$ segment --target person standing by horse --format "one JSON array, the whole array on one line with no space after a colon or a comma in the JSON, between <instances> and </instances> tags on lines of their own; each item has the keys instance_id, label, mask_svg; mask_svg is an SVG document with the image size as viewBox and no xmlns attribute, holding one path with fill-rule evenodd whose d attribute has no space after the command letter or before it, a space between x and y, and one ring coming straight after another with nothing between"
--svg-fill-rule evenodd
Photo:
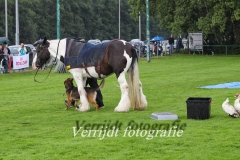
<instances>
[{"instance_id":1,"label":"person standing by horse","mask_svg":"<svg viewBox=\"0 0 240 160\"><path fill-rule=\"evenodd\" d=\"M103 97L101 92L100 89L96 91L97 93L96 100L97 104L99 107L100 108L104 108ZM92 88L97 88L98 86L97 79L95 78L87 78L86 83L85 87L86 86L88 85ZM84 38L80 37L79 36L76 40L86 43Z\"/></svg>"},{"instance_id":2,"label":"person standing by horse","mask_svg":"<svg viewBox=\"0 0 240 160\"><path fill-rule=\"evenodd\" d=\"M19 49L18 48L19 56L22 56L26 54L27 52L27 50L25 46L24 47L24 43L21 43ZM19 68L19 72L24 70L24 68L20 69Z\"/></svg>"},{"instance_id":3,"label":"person standing by horse","mask_svg":"<svg viewBox=\"0 0 240 160\"><path fill-rule=\"evenodd\" d=\"M97 104L99 107L100 108L104 108L103 97L101 92L100 89L96 91L97 93L96 100ZM97 79L95 78L87 78L86 82L86 86L89 84L90 87L93 88L98 88L98 86Z\"/></svg>"},{"instance_id":4,"label":"person standing by horse","mask_svg":"<svg viewBox=\"0 0 240 160\"><path fill-rule=\"evenodd\" d=\"M8 70L8 63L10 54L10 50L7 46L7 43L5 42L4 41L2 49L5 61L5 73L10 73Z\"/></svg>"},{"instance_id":5,"label":"person standing by horse","mask_svg":"<svg viewBox=\"0 0 240 160\"><path fill-rule=\"evenodd\" d=\"M173 35L171 35L168 41L169 45L170 45L170 49L169 54L172 54L173 49L174 41Z\"/></svg>"}]
</instances>

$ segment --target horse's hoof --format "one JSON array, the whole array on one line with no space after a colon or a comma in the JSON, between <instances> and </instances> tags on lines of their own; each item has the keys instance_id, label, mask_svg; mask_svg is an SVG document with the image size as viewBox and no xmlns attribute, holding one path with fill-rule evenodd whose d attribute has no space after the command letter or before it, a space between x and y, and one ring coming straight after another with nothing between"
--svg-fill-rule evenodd
<instances>
[{"instance_id":1,"label":"horse's hoof","mask_svg":"<svg viewBox=\"0 0 240 160\"><path fill-rule=\"evenodd\" d=\"M75 108L80 112L86 112L90 110L90 108L78 107L80 108Z\"/></svg>"},{"instance_id":2,"label":"horse's hoof","mask_svg":"<svg viewBox=\"0 0 240 160\"><path fill-rule=\"evenodd\" d=\"M128 110L124 109L126 110L119 108L121 107L116 107L114 110L114 112L128 112L130 110Z\"/></svg>"},{"instance_id":3,"label":"horse's hoof","mask_svg":"<svg viewBox=\"0 0 240 160\"><path fill-rule=\"evenodd\" d=\"M85 112L90 111L88 109L84 109L78 108L80 109L76 109L80 112Z\"/></svg>"},{"instance_id":4,"label":"horse's hoof","mask_svg":"<svg viewBox=\"0 0 240 160\"><path fill-rule=\"evenodd\" d=\"M85 112L89 111L89 109L85 109L79 108L80 109L76 109L80 112Z\"/></svg>"}]
</instances>

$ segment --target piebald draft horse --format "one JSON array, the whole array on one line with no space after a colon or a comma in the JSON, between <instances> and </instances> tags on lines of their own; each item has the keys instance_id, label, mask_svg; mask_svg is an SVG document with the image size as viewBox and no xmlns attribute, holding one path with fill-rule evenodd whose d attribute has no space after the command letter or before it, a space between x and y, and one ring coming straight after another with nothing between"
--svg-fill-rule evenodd
<instances>
[{"instance_id":1,"label":"piebald draft horse","mask_svg":"<svg viewBox=\"0 0 240 160\"><path fill-rule=\"evenodd\" d=\"M147 101L145 96L142 90L142 84L139 79L138 60L137 55L135 49L131 45L131 44L123 40L113 40L109 42L101 43L97 45L76 40L67 38L58 40L47 40L45 37L44 40L40 40L35 42L37 54L35 56L33 60L33 69L39 69L51 59L50 56L55 57L59 60L61 60L72 75L77 84L81 103L78 110L82 112L87 111L90 109L85 90L84 91L85 83L87 78L95 78L102 79L114 73L116 76L120 85L121 95L120 101L114 110L116 112L128 112L131 106L136 110L145 110L147 106ZM126 80L125 75L128 71L128 83Z\"/></svg>"}]
</instances>

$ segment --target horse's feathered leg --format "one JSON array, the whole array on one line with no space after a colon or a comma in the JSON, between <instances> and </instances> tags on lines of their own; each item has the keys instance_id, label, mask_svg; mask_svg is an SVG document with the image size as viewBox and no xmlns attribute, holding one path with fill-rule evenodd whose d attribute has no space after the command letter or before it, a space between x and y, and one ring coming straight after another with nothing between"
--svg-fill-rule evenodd
<instances>
[{"instance_id":1,"label":"horse's feathered leg","mask_svg":"<svg viewBox=\"0 0 240 160\"><path fill-rule=\"evenodd\" d=\"M119 71L115 71L115 73L118 79L119 84L120 84L121 95L121 99L119 103L118 102L118 106L113 110L116 112L128 112L131 106L130 100L129 99L128 90L129 90L127 81L126 80L125 75L129 69L131 65L132 61L132 60L126 52L124 49L124 56L126 59L126 65L122 72L120 73L117 72Z\"/></svg>"},{"instance_id":2,"label":"horse's feathered leg","mask_svg":"<svg viewBox=\"0 0 240 160\"><path fill-rule=\"evenodd\" d=\"M122 71L118 69L120 67L114 68L114 71L118 79L119 85L120 83L121 95L121 99L118 105L115 109L114 111L119 112L128 112L131 106L135 109L138 110L143 110L147 107L147 103L146 98L142 91L142 84L139 79L138 63L137 56L135 49L129 44L128 44L123 41L123 45L125 45L121 48L124 48L123 55L126 58L115 62L115 64L115 66L122 66L122 64L126 64ZM128 80L128 84L125 78L125 74L128 72L129 73ZM118 64L116 64L116 63L120 63Z\"/></svg>"},{"instance_id":3,"label":"horse's feathered leg","mask_svg":"<svg viewBox=\"0 0 240 160\"><path fill-rule=\"evenodd\" d=\"M90 110L89 102L88 102L85 89L84 88L86 80L86 77L83 77L82 74L82 69L78 68L74 68L76 69L72 69L68 71L73 75L75 81L76 81L80 97L80 99L81 105L80 103L78 111L81 111L82 112Z\"/></svg>"},{"instance_id":4,"label":"horse's feathered leg","mask_svg":"<svg viewBox=\"0 0 240 160\"><path fill-rule=\"evenodd\" d=\"M126 71L122 72L118 78L118 81L120 85L121 93L121 99L119 103L118 102L118 106L113 110L116 112L128 112L131 106L131 105L128 94L128 84L126 80L125 75L126 72L124 72Z\"/></svg>"}]
</instances>

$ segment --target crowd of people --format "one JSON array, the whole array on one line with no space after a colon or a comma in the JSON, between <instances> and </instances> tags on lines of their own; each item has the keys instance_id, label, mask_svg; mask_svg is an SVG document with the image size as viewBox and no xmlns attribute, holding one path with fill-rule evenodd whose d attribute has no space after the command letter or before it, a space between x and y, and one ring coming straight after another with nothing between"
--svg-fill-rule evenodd
<instances>
[{"instance_id":1,"label":"crowd of people","mask_svg":"<svg viewBox=\"0 0 240 160\"><path fill-rule=\"evenodd\" d=\"M181 36L178 36L177 40L176 41L176 53L180 53L181 48L185 48L184 47ZM170 47L169 50L169 54L172 54L173 52L174 40L173 35L170 35L170 38L168 39L169 47ZM186 45L187 47L188 45L188 39Z\"/></svg>"},{"instance_id":2,"label":"crowd of people","mask_svg":"<svg viewBox=\"0 0 240 160\"><path fill-rule=\"evenodd\" d=\"M175 53L179 53L181 52L181 48L184 48L184 51L190 53L189 42L188 36L186 39L187 39L187 40L185 45L184 46L182 40L181 36L178 36L177 40L176 41L176 49ZM211 39L206 39L208 40L204 41L205 44L203 45L206 45L206 55L214 55L213 49L212 46L213 45L211 41L209 40ZM169 47L169 54L172 54L173 52L174 40L173 35L170 35L170 38L168 39ZM223 43L224 44L226 45L227 43L227 41L225 37L224 36Z\"/></svg>"},{"instance_id":3,"label":"crowd of people","mask_svg":"<svg viewBox=\"0 0 240 160\"><path fill-rule=\"evenodd\" d=\"M187 36L185 42L182 40L181 36L177 36L179 37L174 41L173 35L170 35L169 40L168 38L169 48L169 54L172 54L173 52L174 44L175 42L176 49L175 53L180 53L182 48L184 49L184 53L189 53L190 55L190 50L194 51L192 50L194 49L190 47L191 39L192 38L188 39L190 38ZM221 48L222 47L217 48L216 46L216 42L211 41L211 38L207 38L205 41L204 39L202 44L203 50L201 51L204 51L203 54L210 55L214 55L214 54L213 50L218 49L219 52ZM231 45L231 41L230 43L231 37L228 38L224 37L223 38L217 41L218 46L219 45L223 45L225 48L227 45ZM189 41L189 39L190 40L190 44Z\"/></svg>"},{"instance_id":4,"label":"crowd of people","mask_svg":"<svg viewBox=\"0 0 240 160\"><path fill-rule=\"evenodd\" d=\"M162 53L167 54L165 53L169 54L173 54L174 46L175 41L173 35L169 35L171 36L169 37L168 42L164 41L163 42L161 41L155 41L150 44L150 51L154 54L152 55L157 55L158 52L158 55L162 55ZM177 40L176 38L175 53L179 53L181 52L181 48L184 48L186 51L188 48L188 39L185 46L185 49L184 47L181 36L178 36Z\"/></svg>"}]
</instances>

